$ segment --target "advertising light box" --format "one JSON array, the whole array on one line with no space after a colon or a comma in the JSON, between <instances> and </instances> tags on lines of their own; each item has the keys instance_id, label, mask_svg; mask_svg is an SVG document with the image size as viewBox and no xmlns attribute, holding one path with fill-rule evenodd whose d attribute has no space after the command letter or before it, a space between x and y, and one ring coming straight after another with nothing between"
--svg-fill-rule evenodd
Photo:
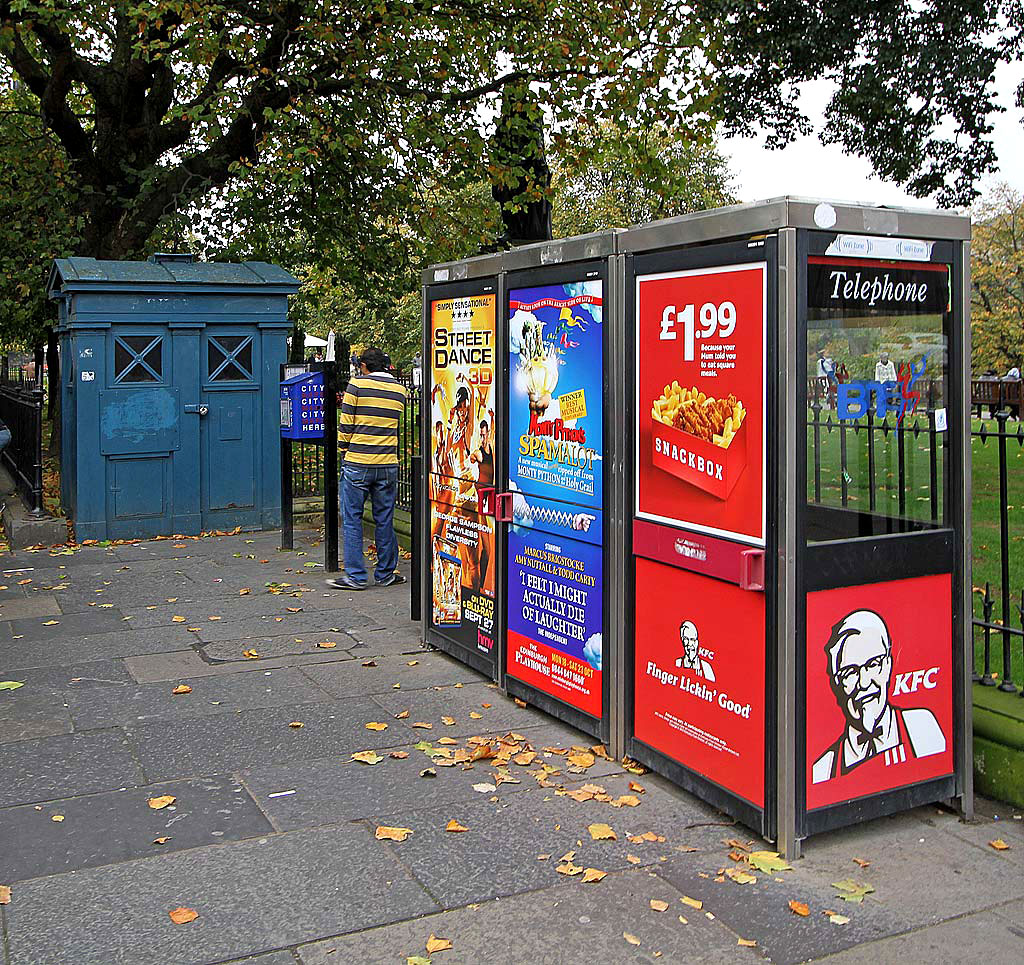
<instances>
[{"instance_id":1,"label":"advertising light box","mask_svg":"<svg viewBox=\"0 0 1024 965\"><path fill-rule=\"evenodd\" d=\"M676 525L761 546L765 543L765 398L767 268L764 262L723 267L699 268L639 276L636 281L636 517Z\"/></svg>"}]
</instances>

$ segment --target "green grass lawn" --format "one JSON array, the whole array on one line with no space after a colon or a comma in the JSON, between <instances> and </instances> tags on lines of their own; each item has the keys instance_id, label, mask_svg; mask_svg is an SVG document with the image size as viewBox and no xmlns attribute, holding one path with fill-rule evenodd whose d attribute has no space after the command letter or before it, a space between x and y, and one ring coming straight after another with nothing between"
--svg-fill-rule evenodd
<instances>
[{"instance_id":1,"label":"green grass lawn","mask_svg":"<svg viewBox=\"0 0 1024 965\"><path fill-rule=\"evenodd\" d=\"M997 601L994 618L1001 618L1001 586L999 488L999 442L993 437L984 442L977 436L972 438L973 522L972 586L982 588L989 581ZM1024 449L1015 439L1007 440L1007 500L1009 519L1009 568L1011 595L1011 623L1020 627L1020 618L1016 610L1024 584ZM904 436L906 499L903 516L926 520L931 517L930 450L926 419L919 416L916 423L922 430L916 439L910 430ZM885 437L875 432L875 512L899 516L898 444L895 432ZM841 506L842 468L839 430L821 427L820 500L825 505ZM847 432L848 506L869 509L867 432ZM1024 648L1019 640L1011 640L1013 679L1019 686L1024 680ZM813 428L808 427L808 497L814 499ZM993 669L1001 670L1002 650L1001 637L993 635ZM975 432L985 426L994 431L998 427L995 420L972 420ZM981 594L975 593L975 615L981 617ZM819 418L824 423L830 416L834 427L835 414L823 409ZM981 668L981 633L976 634L979 672ZM939 448L937 462L940 480L944 455ZM1016 434L1018 422L1010 419L1007 429ZM907 428L912 430L915 423L908 419Z\"/></svg>"}]
</instances>

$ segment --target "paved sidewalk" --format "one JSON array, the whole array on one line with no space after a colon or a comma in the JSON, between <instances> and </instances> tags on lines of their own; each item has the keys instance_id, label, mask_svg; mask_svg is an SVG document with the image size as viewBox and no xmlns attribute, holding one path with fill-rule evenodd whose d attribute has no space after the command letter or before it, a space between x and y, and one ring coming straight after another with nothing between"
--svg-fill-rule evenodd
<instances>
[{"instance_id":1,"label":"paved sidewalk","mask_svg":"<svg viewBox=\"0 0 1024 965\"><path fill-rule=\"evenodd\" d=\"M323 586L322 551L306 533L297 552L280 553L274 533L17 554L0 560L0 679L24 684L0 695L0 884L12 886L10 903L1 905L4 965L173 965L238 962L273 965L472 963L777 962L1019 962L1024 960L1024 828L1009 809L979 801L985 817L973 826L934 806L811 840L793 870L730 877L722 872L752 871L744 854L767 846L692 797L651 774L636 776L600 756L588 765L590 740L530 708L519 707L468 668L418 646L419 628L408 621L408 587L332 593ZM875 888L860 904L843 901L833 883L848 878ZM376 839L381 826L412 829L403 842ZM167 913L182 906L199 913L189 924L174 924ZM610 825L615 839L593 839L594 824ZM364 750L382 758L373 765L351 759ZM432 934L452 947L427 954ZM176 800L160 810L147 803L163 795ZM807 917L789 910L791 901L807 904ZM997 852L987 843L999 837L1011 847Z\"/></svg>"}]
</instances>

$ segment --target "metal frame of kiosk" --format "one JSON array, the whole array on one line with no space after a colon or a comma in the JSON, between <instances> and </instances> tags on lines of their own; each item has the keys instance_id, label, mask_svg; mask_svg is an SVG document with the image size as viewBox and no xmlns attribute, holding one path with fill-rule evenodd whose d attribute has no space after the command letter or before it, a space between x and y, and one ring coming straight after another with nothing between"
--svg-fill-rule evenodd
<instances>
[{"instance_id":1,"label":"metal frame of kiosk","mask_svg":"<svg viewBox=\"0 0 1024 965\"><path fill-rule=\"evenodd\" d=\"M809 835L931 802L945 801L969 816L973 809L969 661L970 629L969 217L953 213L786 198L698 213L630 229L542 244L430 268L424 272L424 405L434 392L432 318L440 301L493 294L493 488L463 486L464 516L493 521L491 644L484 652L434 620L431 490L433 413L424 417L423 638L492 677L506 691L603 740L616 758L628 755L753 828L793 858ZM603 504L570 494L563 502L601 517L601 702L599 714L508 665L517 633L509 588L525 558L508 555L523 539L515 507L531 500L508 430L521 434L522 385L514 383L512 293L582 282L588 274L603 284L603 376L578 393L570 355L556 393L559 406L583 414L585 397L603 391ZM563 528L547 548L551 565L563 565L578 533ZM458 569L450 546L439 544L441 565ZM535 400L529 402L541 420L549 399Z\"/></svg>"}]
</instances>

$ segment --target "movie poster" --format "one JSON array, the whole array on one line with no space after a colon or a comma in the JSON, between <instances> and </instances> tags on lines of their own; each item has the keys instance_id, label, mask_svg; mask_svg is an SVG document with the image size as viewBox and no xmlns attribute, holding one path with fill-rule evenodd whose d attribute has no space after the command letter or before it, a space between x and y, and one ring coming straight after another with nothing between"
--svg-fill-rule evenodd
<instances>
[{"instance_id":1,"label":"movie poster","mask_svg":"<svg viewBox=\"0 0 1024 965\"><path fill-rule=\"evenodd\" d=\"M435 300L431 304L430 471L437 476L460 480L459 493L476 499L476 487L494 486L495 406L494 364L496 299L493 293ZM444 496L431 487L430 500L440 500Z\"/></svg>"},{"instance_id":2,"label":"movie poster","mask_svg":"<svg viewBox=\"0 0 1024 965\"><path fill-rule=\"evenodd\" d=\"M760 263L677 271L636 278L636 468L637 516L654 522L669 523L761 546L765 543L765 398L767 267Z\"/></svg>"},{"instance_id":3,"label":"movie poster","mask_svg":"<svg viewBox=\"0 0 1024 965\"><path fill-rule=\"evenodd\" d=\"M602 546L515 525L509 529L508 630L507 672L512 676L595 717L602 717Z\"/></svg>"},{"instance_id":4,"label":"movie poster","mask_svg":"<svg viewBox=\"0 0 1024 965\"><path fill-rule=\"evenodd\" d=\"M493 651L495 614L494 589L494 533L493 520L467 507L431 503L431 627L465 648L490 657Z\"/></svg>"},{"instance_id":5,"label":"movie poster","mask_svg":"<svg viewBox=\"0 0 1024 965\"><path fill-rule=\"evenodd\" d=\"M764 808L765 734L765 677L766 655L764 596L693 572L640 558L636 559L635 680L634 734L640 741L759 808Z\"/></svg>"},{"instance_id":6,"label":"movie poster","mask_svg":"<svg viewBox=\"0 0 1024 965\"><path fill-rule=\"evenodd\" d=\"M806 799L808 811L953 774L952 576L943 574L813 592L807 595L806 674Z\"/></svg>"},{"instance_id":7,"label":"movie poster","mask_svg":"<svg viewBox=\"0 0 1024 965\"><path fill-rule=\"evenodd\" d=\"M511 381L509 399L509 475L512 488L542 497L600 508L602 504L603 444L603 326L602 281L589 281L510 290L509 299L509 360Z\"/></svg>"}]
</instances>

